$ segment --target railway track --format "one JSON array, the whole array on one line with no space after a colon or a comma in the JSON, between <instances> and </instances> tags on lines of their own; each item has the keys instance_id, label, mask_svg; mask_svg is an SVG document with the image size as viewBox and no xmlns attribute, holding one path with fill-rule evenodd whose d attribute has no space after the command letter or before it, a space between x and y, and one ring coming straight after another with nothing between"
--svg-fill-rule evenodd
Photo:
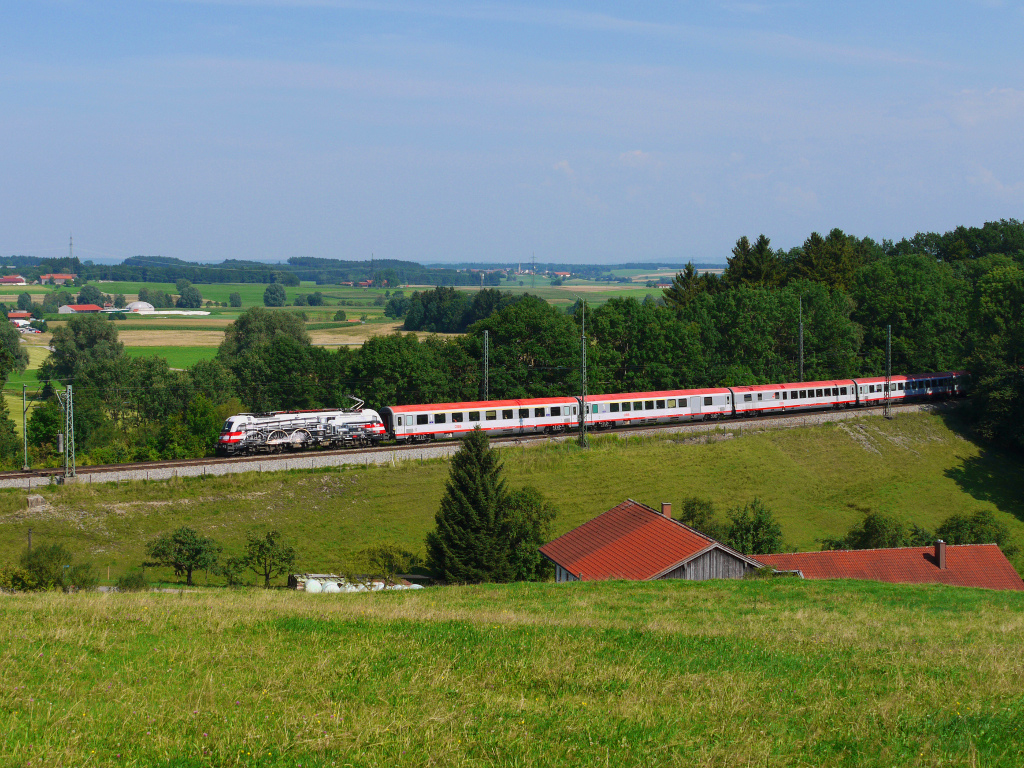
<instances>
[{"instance_id":1,"label":"railway track","mask_svg":"<svg viewBox=\"0 0 1024 768\"><path fill-rule=\"evenodd\" d=\"M457 439L410 444L391 444L368 448L320 450L232 457L221 457L84 466L77 468L77 482L111 482L119 480L158 480L181 476L218 475L249 471L270 471L337 466L345 464L371 464L394 463L408 459L433 458L454 453L460 443ZM880 405L849 409L795 412L773 415L633 426L610 430L592 430L595 435L609 434L624 435L632 434L705 432L759 425L769 428L785 426L787 422L807 423L808 418L818 422L850 419L862 415L882 413L884 407ZM24 471L20 470L0 472L0 488L33 487L64 481L62 466ZM545 441L562 441L575 439L577 432L570 431L554 435L532 434L492 437L491 444L499 447ZM891 410L922 409L942 403L894 403Z\"/></svg>"}]
</instances>

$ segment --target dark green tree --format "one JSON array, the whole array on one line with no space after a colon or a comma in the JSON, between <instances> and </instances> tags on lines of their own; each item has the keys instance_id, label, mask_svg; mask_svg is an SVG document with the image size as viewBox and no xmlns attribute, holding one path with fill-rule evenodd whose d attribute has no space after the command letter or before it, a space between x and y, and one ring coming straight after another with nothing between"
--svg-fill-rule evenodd
<instances>
[{"instance_id":1,"label":"dark green tree","mask_svg":"<svg viewBox=\"0 0 1024 768\"><path fill-rule=\"evenodd\" d=\"M499 535L499 543L508 551L505 559L508 571L496 575L500 581L541 581L546 579L553 569L551 563L539 553L539 548L550 539L550 527L558 512L536 488L526 487L508 494L502 508L502 529Z\"/></svg>"},{"instance_id":2,"label":"dark green tree","mask_svg":"<svg viewBox=\"0 0 1024 768\"><path fill-rule=\"evenodd\" d=\"M731 510L728 514L729 521L724 543L741 553L750 555L775 553L781 551L784 545L781 527L776 521L771 510L756 498L742 507Z\"/></svg>"},{"instance_id":3,"label":"dark green tree","mask_svg":"<svg viewBox=\"0 0 1024 768\"><path fill-rule=\"evenodd\" d=\"M890 548L906 546L908 534L907 528L902 522L891 516L878 512L867 512L860 523L851 527L844 538L823 540L823 549L869 549Z\"/></svg>"},{"instance_id":4,"label":"dark green tree","mask_svg":"<svg viewBox=\"0 0 1024 768\"><path fill-rule=\"evenodd\" d=\"M502 476L503 466L496 453L491 450L487 435L478 427L463 438L462 445L451 461L449 477L435 520L435 527L426 537L426 565L439 580L450 583L476 583L491 580L495 574L503 575L509 572L507 549L498 538L503 528L502 511L508 493L506 483Z\"/></svg>"},{"instance_id":5,"label":"dark green tree","mask_svg":"<svg viewBox=\"0 0 1024 768\"><path fill-rule=\"evenodd\" d=\"M38 377L42 380L70 381L86 366L98 362L113 360L123 355L124 347L118 340L117 327L97 314L82 315L73 315L66 325L54 330L51 340L52 352L40 366Z\"/></svg>"},{"instance_id":6,"label":"dark green tree","mask_svg":"<svg viewBox=\"0 0 1024 768\"><path fill-rule=\"evenodd\" d=\"M11 322L0 321L0 378L5 379L13 372L24 371L29 361L28 354L24 346L21 342L21 335Z\"/></svg>"},{"instance_id":7,"label":"dark green tree","mask_svg":"<svg viewBox=\"0 0 1024 768\"><path fill-rule=\"evenodd\" d=\"M17 299L17 306L20 311L30 311L33 306L32 296L27 292L22 292Z\"/></svg>"},{"instance_id":8,"label":"dark green tree","mask_svg":"<svg viewBox=\"0 0 1024 768\"><path fill-rule=\"evenodd\" d=\"M213 539L202 536L192 528L184 526L168 534L163 534L147 543L145 552L152 560L151 565L172 567L176 576L185 575L188 587L193 585L193 571L215 566L222 548Z\"/></svg>"},{"instance_id":9,"label":"dark green tree","mask_svg":"<svg viewBox=\"0 0 1024 768\"><path fill-rule=\"evenodd\" d=\"M715 540L724 541L728 532L726 527L717 520L714 504L711 500L694 497L690 497L683 500L675 519L684 524Z\"/></svg>"},{"instance_id":10,"label":"dark green tree","mask_svg":"<svg viewBox=\"0 0 1024 768\"><path fill-rule=\"evenodd\" d=\"M285 289L280 283L274 283L267 286L263 296L264 305L268 307L281 307L285 305L287 298Z\"/></svg>"},{"instance_id":11,"label":"dark green tree","mask_svg":"<svg viewBox=\"0 0 1024 768\"><path fill-rule=\"evenodd\" d=\"M77 301L78 304L90 304L102 306L103 300L103 294L99 289L91 285L84 285L79 293Z\"/></svg>"},{"instance_id":12,"label":"dark green tree","mask_svg":"<svg viewBox=\"0 0 1024 768\"><path fill-rule=\"evenodd\" d=\"M229 296L229 306L238 308L242 306L242 299L240 293L232 292Z\"/></svg>"},{"instance_id":13,"label":"dark green tree","mask_svg":"<svg viewBox=\"0 0 1024 768\"><path fill-rule=\"evenodd\" d=\"M180 290L180 294L175 307L187 309L194 309L202 307L203 300L201 293L194 285L187 284Z\"/></svg>"},{"instance_id":14,"label":"dark green tree","mask_svg":"<svg viewBox=\"0 0 1024 768\"><path fill-rule=\"evenodd\" d=\"M269 588L271 578L289 573L293 567L297 556L295 548L283 542L280 532L272 530L264 533L250 531L247 535L245 550L237 562L243 567L252 571L264 579L264 588Z\"/></svg>"},{"instance_id":15,"label":"dark green tree","mask_svg":"<svg viewBox=\"0 0 1024 768\"><path fill-rule=\"evenodd\" d=\"M936 531L936 536L951 545L996 543L1008 557L1017 554L1018 548L1011 540L1009 528L995 517L990 510L980 510L972 515L955 514L946 519Z\"/></svg>"}]
</instances>

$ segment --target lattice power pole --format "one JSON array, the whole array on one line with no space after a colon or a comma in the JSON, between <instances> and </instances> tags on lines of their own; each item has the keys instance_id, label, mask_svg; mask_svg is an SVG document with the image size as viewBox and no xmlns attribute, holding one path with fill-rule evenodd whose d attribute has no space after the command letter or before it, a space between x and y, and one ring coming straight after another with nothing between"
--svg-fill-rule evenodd
<instances>
[{"instance_id":1,"label":"lattice power pole","mask_svg":"<svg viewBox=\"0 0 1024 768\"><path fill-rule=\"evenodd\" d=\"M63 437L64 473L64 478L72 478L76 476L75 442L74 435L73 395L72 386L68 385L65 393L55 392L59 404L64 415L65 424Z\"/></svg>"},{"instance_id":2,"label":"lattice power pole","mask_svg":"<svg viewBox=\"0 0 1024 768\"><path fill-rule=\"evenodd\" d=\"M589 447L587 428L586 410L587 406L587 365L586 361L587 353L587 342L585 332L585 299L580 299L582 303L581 365L581 394L579 399L580 405L579 440L579 446L584 449Z\"/></svg>"},{"instance_id":3,"label":"lattice power pole","mask_svg":"<svg viewBox=\"0 0 1024 768\"><path fill-rule=\"evenodd\" d=\"M489 334L488 330L484 330L484 346L483 363L484 367L483 386L483 398L485 401L489 400Z\"/></svg>"},{"instance_id":4,"label":"lattice power pole","mask_svg":"<svg viewBox=\"0 0 1024 768\"><path fill-rule=\"evenodd\" d=\"M891 388L892 384L891 380L892 376L891 365L891 325L887 325L886 361L885 386L883 404L883 414L885 418L892 419L891 404Z\"/></svg>"}]
</instances>

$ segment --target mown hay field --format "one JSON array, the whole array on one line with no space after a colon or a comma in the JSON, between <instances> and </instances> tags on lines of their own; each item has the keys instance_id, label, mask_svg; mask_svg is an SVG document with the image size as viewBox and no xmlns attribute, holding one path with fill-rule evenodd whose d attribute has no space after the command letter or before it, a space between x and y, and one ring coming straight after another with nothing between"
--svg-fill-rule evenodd
<instances>
[{"instance_id":1,"label":"mown hay field","mask_svg":"<svg viewBox=\"0 0 1024 768\"><path fill-rule=\"evenodd\" d=\"M1024 594L958 588L776 579L734 582L622 582L429 588L418 592L315 596L283 591L197 591L181 594L50 594L0 597L0 752L11 766L288 766L646 766L1020 766L1024 760Z\"/></svg>"}]
</instances>

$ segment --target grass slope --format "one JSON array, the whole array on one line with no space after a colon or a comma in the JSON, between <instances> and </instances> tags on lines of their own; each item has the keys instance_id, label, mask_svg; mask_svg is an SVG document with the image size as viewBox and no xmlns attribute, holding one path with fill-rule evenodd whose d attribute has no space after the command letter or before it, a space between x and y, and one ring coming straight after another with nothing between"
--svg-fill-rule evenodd
<instances>
[{"instance_id":1,"label":"grass slope","mask_svg":"<svg viewBox=\"0 0 1024 768\"><path fill-rule=\"evenodd\" d=\"M553 584L438 588L418 592L315 596L288 592L5 596L0 602L0 748L6 765L29 766L387 766L748 766L1019 766L1024 760L1024 594L941 587L775 579L770 581Z\"/></svg>"},{"instance_id":2,"label":"grass slope","mask_svg":"<svg viewBox=\"0 0 1024 768\"><path fill-rule=\"evenodd\" d=\"M691 437L628 439L612 436L594 438L592 450L581 452L572 443L502 449L510 486L534 485L560 509L552 531L558 536L629 497L653 506L695 495L713 500L722 516L728 508L759 496L777 513L787 542L796 549L815 549L815 539L843 533L871 508L934 529L950 514L990 509L1024 541L1024 484L1021 458L984 450L961 436L948 416L903 413L891 421L869 416L854 422L781 430L750 432L701 444ZM424 535L431 527L448 472L446 460L313 472L257 473L166 482L48 487L42 491L51 506L27 512L24 491L0 491L0 562L18 558L31 526L35 542L60 540L114 575L144 559L145 541L186 523L223 542L227 551L237 551L250 528L277 528L293 541L300 553L299 569L323 570L351 563L351 554L380 540L393 540L421 552Z\"/></svg>"}]
</instances>

